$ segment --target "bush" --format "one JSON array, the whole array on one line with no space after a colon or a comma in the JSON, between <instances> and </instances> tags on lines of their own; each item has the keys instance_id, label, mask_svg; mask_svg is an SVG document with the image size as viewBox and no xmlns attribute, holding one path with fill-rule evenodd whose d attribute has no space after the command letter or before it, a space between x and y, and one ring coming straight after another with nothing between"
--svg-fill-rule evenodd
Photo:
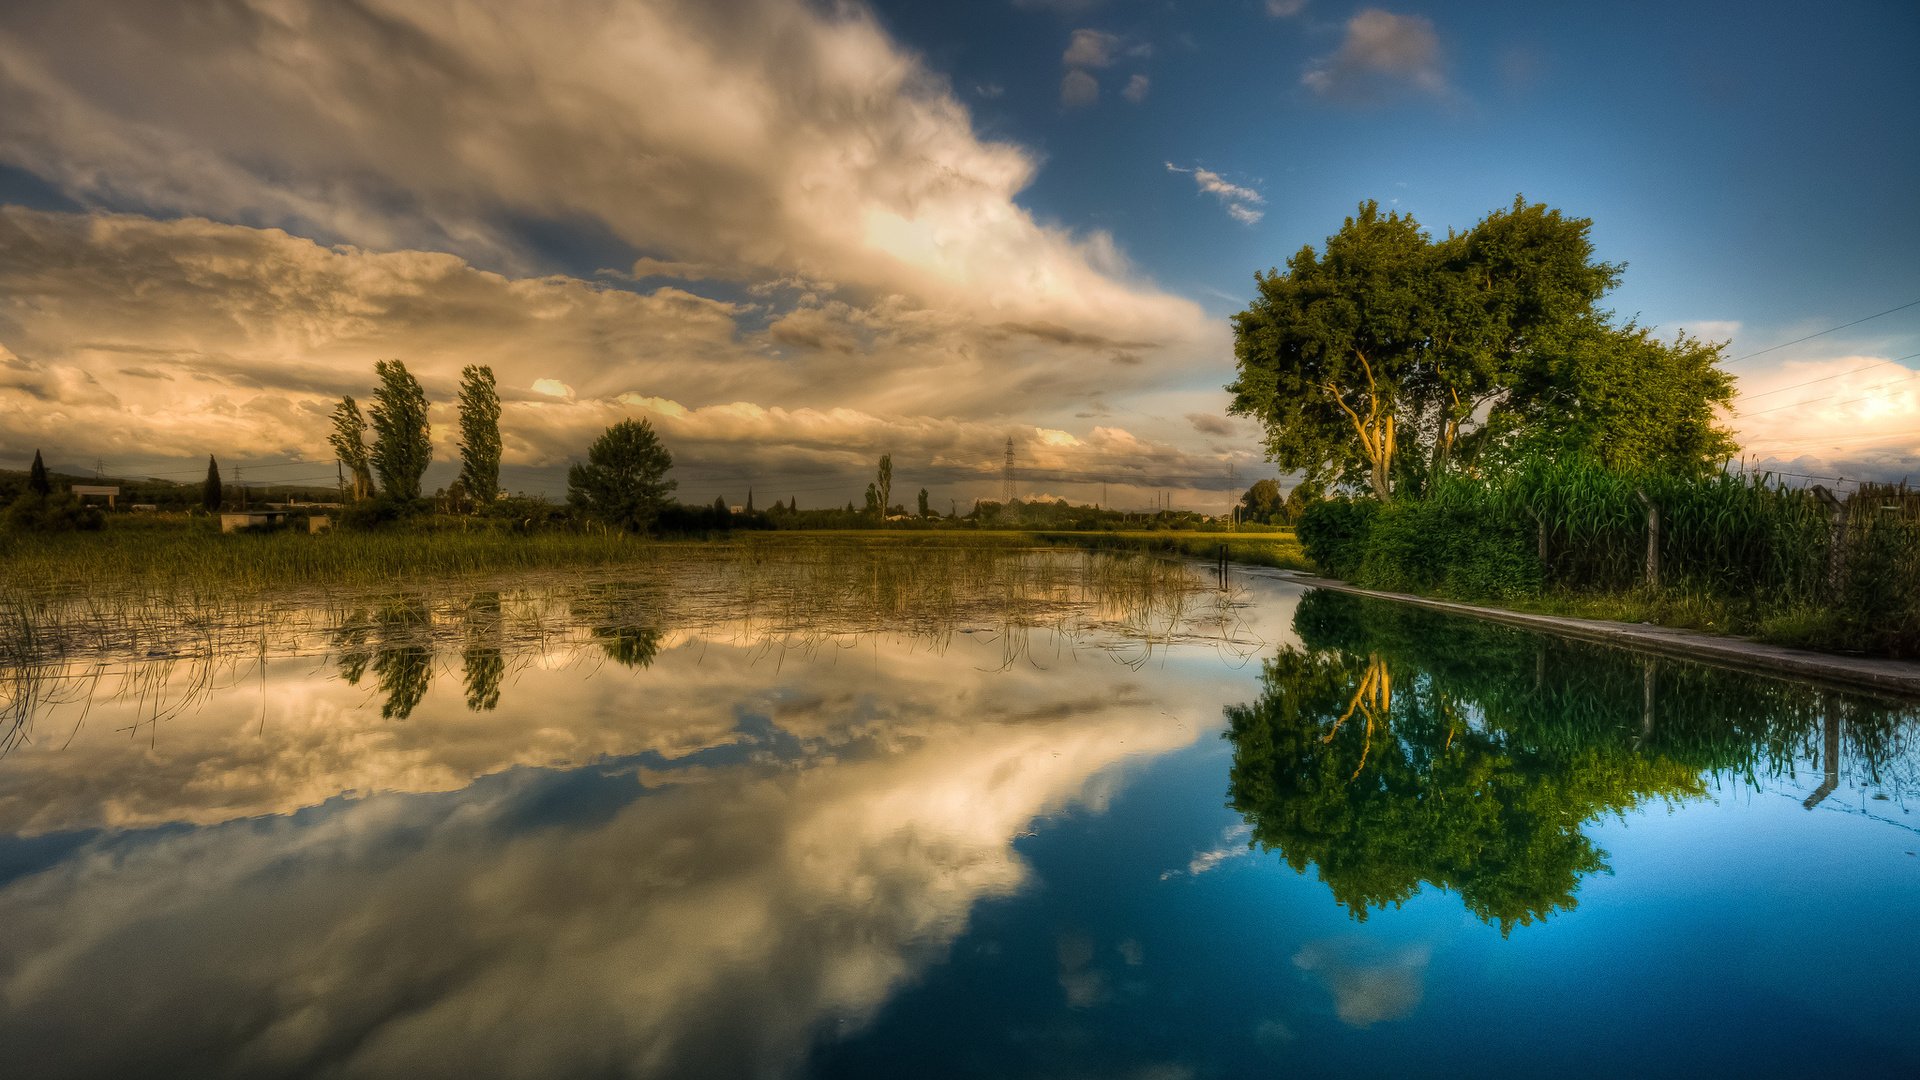
<instances>
[{"instance_id":1,"label":"bush","mask_svg":"<svg viewBox=\"0 0 1920 1080\"><path fill-rule=\"evenodd\" d=\"M1336 498L1309 504L1302 513L1297 526L1297 535L1307 554L1324 574L1351 580L1358 576L1367 553L1371 523L1380 509L1379 503L1370 500Z\"/></svg>"},{"instance_id":2,"label":"bush","mask_svg":"<svg viewBox=\"0 0 1920 1080\"><path fill-rule=\"evenodd\" d=\"M38 495L28 491L19 496L0 517L0 532L29 533L60 533L80 531L96 531L105 527L105 515L97 506L87 505L68 494Z\"/></svg>"},{"instance_id":3,"label":"bush","mask_svg":"<svg viewBox=\"0 0 1920 1080\"><path fill-rule=\"evenodd\" d=\"M1404 500L1379 508L1372 518L1356 581L1369 587L1434 594L1464 599L1510 599L1538 594L1542 580L1533 536L1489 505L1483 491L1451 483L1423 500Z\"/></svg>"}]
</instances>

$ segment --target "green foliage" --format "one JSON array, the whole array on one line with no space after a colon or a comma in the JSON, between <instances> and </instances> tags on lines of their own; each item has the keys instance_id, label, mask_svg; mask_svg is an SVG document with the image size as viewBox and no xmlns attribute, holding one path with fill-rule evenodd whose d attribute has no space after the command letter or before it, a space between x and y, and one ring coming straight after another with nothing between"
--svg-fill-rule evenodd
<instances>
[{"instance_id":1,"label":"green foliage","mask_svg":"<svg viewBox=\"0 0 1920 1080\"><path fill-rule=\"evenodd\" d=\"M931 516L929 505L929 493L926 488L921 488L918 494L917 501L917 508L918 516L922 518L926 518Z\"/></svg>"},{"instance_id":2,"label":"green foliage","mask_svg":"<svg viewBox=\"0 0 1920 1080\"><path fill-rule=\"evenodd\" d=\"M1719 424L1717 409L1732 403L1734 377L1720 367L1724 344L1703 342L1683 334L1664 344L1634 322L1618 329L1588 320L1563 349L1545 357L1545 362L1524 372L1494 418L1486 457L1494 461L1549 457L1579 457L1615 470L1708 476L1737 452L1737 444Z\"/></svg>"},{"instance_id":3,"label":"green foliage","mask_svg":"<svg viewBox=\"0 0 1920 1080\"><path fill-rule=\"evenodd\" d=\"M459 417L461 465L459 480L468 498L482 508L491 508L499 491L499 474L502 446L499 424L501 408L492 369L485 366L468 366L463 369L457 400Z\"/></svg>"},{"instance_id":4,"label":"green foliage","mask_svg":"<svg viewBox=\"0 0 1920 1080\"><path fill-rule=\"evenodd\" d=\"M105 524L105 516L99 507L85 504L70 494L38 495L29 489L21 494L0 516L0 533L29 534L53 534L101 530Z\"/></svg>"},{"instance_id":5,"label":"green foliage","mask_svg":"<svg viewBox=\"0 0 1920 1080\"><path fill-rule=\"evenodd\" d=\"M1764 476L1622 471L1580 457L1528 459L1484 479L1449 477L1417 497L1387 504L1333 500L1311 506L1297 527L1306 552L1324 572L1370 587L1476 600L1644 595L1643 612L1673 624L1733 632L1765 632L1772 640L1898 656L1920 656L1920 495L1900 487L1864 487L1849 500L1845 530L1836 533L1831 510L1811 490L1787 488ZM1660 509L1660 587L1649 591L1645 573L1649 502Z\"/></svg>"},{"instance_id":6,"label":"green foliage","mask_svg":"<svg viewBox=\"0 0 1920 1080\"><path fill-rule=\"evenodd\" d=\"M611 426L589 448L587 462L574 464L569 471L568 504L605 524L633 532L642 532L651 525L677 484L665 477L673 462L672 455L659 440L648 421L626 420Z\"/></svg>"},{"instance_id":7,"label":"green foliage","mask_svg":"<svg viewBox=\"0 0 1920 1080\"><path fill-rule=\"evenodd\" d=\"M202 508L209 513L217 513L222 509L224 502L224 488L220 472L215 459L210 454L208 464L207 473L202 488Z\"/></svg>"},{"instance_id":8,"label":"green foliage","mask_svg":"<svg viewBox=\"0 0 1920 1080\"><path fill-rule=\"evenodd\" d=\"M1271 524L1286 524L1289 520L1286 515L1286 504L1276 479L1267 478L1255 482L1241 497L1239 517L1240 521Z\"/></svg>"},{"instance_id":9,"label":"green foliage","mask_svg":"<svg viewBox=\"0 0 1920 1080\"><path fill-rule=\"evenodd\" d=\"M44 498L52 495L52 485L40 452L37 448L30 468L26 491L32 495Z\"/></svg>"},{"instance_id":10,"label":"green foliage","mask_svg":"<svg viewBox=\"0 0 1920 1080\"><path fill-rule=\"evenodd\" d=\"M1484 513L1473 485L1449 480L1420 500L1401 499L1380 508L1370 521L1357 578L1376 588L1472 599L1479 598L1506 600L1538 593L1541 571L1535 555L1533 536L1512 518Z\"/></svg>"},{"instance_id":11,"label":"green foliage","mask_svg":"<svg viewBox=\"0 0 1920 1080\"><path fill-rule=\"evenodd\" d=\"M357 500L369 497L373 490L371 467L372 459L364 440L368 425L354 399L344 395L331 414L333 429L329 437L329 442L341 464L351 477L351 495Z\"/></svg>"},{"instance_id":12,"label":"green foliage","mask_svg":"<svg viewBox=\"0 0 1920 1080\"><path fill-rule=\"evenodd\" d=\"M1616 329L1596 304L1618 281L1621 267L1595 261L1587 222L1518 198L1465 231L1433 241L1412 218L1364 203L1326 243L1324 255L1305 247L1280 270L1256 275L1257 297L1234 321L1237 372L1230 411L1258 419L1266 426L1268 455L1284 468L1301 470L1310 483L1370 489L1383 502L1408 485L1416 493L1448 476L1455 463L1490 451L1513 459L1541 451L1582 452L1616 467L1699 473L1724 461L1733 447L1714 411L1731 397L1731 377L1718 368L1721 347L1682 337L1663 345L1632 323Z\"/></svg>"},{"instance_id":13,"label":"green foliage","mask_svg":"<svg viewBox=\"0 0 1920 1080\"><path fill-rule=\"evenodd\" d=\"M1367 555L1370 526L1381 505L1373 500L1358 500L1342 497L1316 502L1306 507L1296 525L1297 535L1308 557L1326 574L1350 580L1356 578Z\"/></svg>"},{"instance_id":14,"label":"green foliage","mask_svg":"<svg viewBox=\"0 0 1920 1080\"><path fill-rule=\"evenodd\" d=\"M375 438L370 457L384 493L392 499L405 503L420 498L420 480L431 458L428 404L421 386L400 360L376 362L375 369L380 382L370 412Z\"/></svg>"}]
</instances>

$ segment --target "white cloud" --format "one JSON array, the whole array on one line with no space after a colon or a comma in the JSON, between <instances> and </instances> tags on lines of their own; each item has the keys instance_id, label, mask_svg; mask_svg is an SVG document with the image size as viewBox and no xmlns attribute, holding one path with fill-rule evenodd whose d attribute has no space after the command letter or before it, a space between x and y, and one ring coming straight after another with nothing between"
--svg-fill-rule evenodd
<instances>
[{"instance_id":1,"label":"white cloud","mask_svg":"<svg viewBox=\"0 0 1920 1080\"><path fill-rule=\"evenodd\" d=\"M1076 69L1067 72L1063 77L1061 85L1061 103L1069 108L1089 106L1098 99L1099 85L1096 78L1084 71Z\"/></svg>"},{"instance_id":2,"label":"white cloud","mask_svg":"<svg viewBox=\"0 0 1920 1080\"><path fill-rule=\"evenodd\" d=\"M1201 167L1184 168L1167 161L1164 166L1169 171L1193 176L1198 190L1202 193L1212 195L1219 199L1230 216L1246 225L1255 224L1263 218L1264 212L1255 208L1265 203L1264 196L1254 189L1229 182L1218 173Z\"/></svg>"},{"instance_id":3,"label":"white cloud","mask_svg":"<svg viewBox=\"0 0 1920 1080\"><path fill-rule=\"evenodd\" d=\"M1062 63L1070 67L1097 68L1111 66L1122 46L1121 38L1113 34L1091 29L1076 29L1071 35L1069 45L1062 57Z\"/></svg>"},{"instance_id":4,"label":"white cloud","mask_svg":"<svg viewBox=\"0 0 1920 1080\"><path fill-rule=\"evenodd\" d=\"M1311 62L1301 83L1320 96L1359 101L1380 99L1397 86L1410 86L1431 95L1446 96L1450 91L1443 69L1443 59L1438 37L1430 20L1422 16L1398 15L1372 7L1355 14L1347 23L1345 36L1337 52Z\"/></svg>"},{"instance_id":5,"label":"white cloud","mask_svg":"<svg viewBox=\"0 0 1920 1080\"><path fill-rule=\"evenodd\" d=\"M1121 93L1124 98L1130 102L1137 104L1144 101L1149 94L1150 81L1147 75L1137 73L1132 75Z\"/></svg>"},{"instance_id":6,"label":"white cloud","mask_svg":"<svg viewBox=\"0 0 1920 1080\"><path fill-rule=\"evenodd\" d=\"M1784 362L1741 376L1731 424L1744 454L1775 469L1825 477L1893 480L1920 475L1920 371L1881 357L1854 354L1817 360Z\"/></svg>"}]
</instances>

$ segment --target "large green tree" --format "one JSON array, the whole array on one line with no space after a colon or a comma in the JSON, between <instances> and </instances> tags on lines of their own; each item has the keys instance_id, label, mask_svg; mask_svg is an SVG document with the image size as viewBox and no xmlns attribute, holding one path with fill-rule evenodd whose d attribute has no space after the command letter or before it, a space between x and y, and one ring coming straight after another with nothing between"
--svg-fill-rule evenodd
<instances>
[{"instance_id":1,"label":"large green tree","mask_svg":"<svg viewBox=\"0 0 1920 1080\"><path fill-rule=\"evenodd\" d=\"M499 473L502 445L499 423L501 408L493 372L487 366L466 366L463 371L457 398L460 430L461 471L459 479L468 496L482 507L491 506L499 492Z\"/></svg>"},{"instance_id":2,"label":"large green tree","mask_svg":"<svg viewBox=\"0 0 1920 1080\"><path fill-rule=\"evenodd\" d=\"M1717 468L1737 453L1737 443L1722 425L1720 411L1732 402L1735 379L1720 366L1724 345L1680 334L1668 343L1631 321L1619 329L1601 324L1582 325L1568 347L1522 373L1500 411L1493 416L1486 434L1493 454L1508 458L1581 455L1623 472L1657 471L1697 475Z\"/></svg>"},{"instance_id":3,"label":"large green tree","mask_svg":"<svg viewBox=\"0 0 1920 1080\"><path fill-rule=\"evenodd\" d=\"M879 460L874 488L874 492L877 502L879 520L883 525L891 505L890 497L893 469L890 455L882 455Z\"/></svg>"},{"instance_id":4,"label":"large green tree","mask_svg":"<svg viewBox=\"0 0 1920 1080\"><path fill-rule=\"evenodd\" d=\"M331 414L333 429L329 437L329 442L340 462L351 478L351 495L356 500L365 499L372 494L371 454L365 443L365 434L368 426L353 396L343 396Z\"/></svg>"},{"instance_id":5,"label":"large green tree","mask_svg":"<svg viewBox=\"0 0 1920 1080\"><path fill-rule=\"evenodd\" d=\"M608 428L589 448L587 462L573 464L568 473L568 503L602 522L631 531L642 531L650 526L677 484L665 476L672 465L672 456L647 421L624 420Z\"/></svg>"},{"instance_id":6,"label":"large green tree","mask_svg":"<svg viewBox=\"0 0 1920 1080\"><path fill-rule=\"evenodd\" d=\"M1380 499L1392 497L1398 476L1437 476L1525 373L1565 350L1583 324L1599 319L1595 304L1617 282L1620 267L1595 261L1587 222L1517 197L1512 207L1490 214L1472 228L1435 242L1413 217L1366 202L1326 241L1324 253L1305 246L1280 270L1256 274L1257 296L1233 321L1238 369L1230 411L1258 419L1266 426L1268 455L1284 468L1301 470L1309 482L1364 486Z\"/></svg>"},{"instance_id":7,"label":"large green tree","mask_svg":"<svg viewBox=\"0 0 1920 1080\"><path fill-rule=\"evenodd\" d=\"M375 438L370 457L387 497L399 501L411 501L420 498L421 478L431 459L430 431L427 400L419 383L399 360L376 362L375 368L379 383L370 412Z\"/></svg>"}]
</instances>

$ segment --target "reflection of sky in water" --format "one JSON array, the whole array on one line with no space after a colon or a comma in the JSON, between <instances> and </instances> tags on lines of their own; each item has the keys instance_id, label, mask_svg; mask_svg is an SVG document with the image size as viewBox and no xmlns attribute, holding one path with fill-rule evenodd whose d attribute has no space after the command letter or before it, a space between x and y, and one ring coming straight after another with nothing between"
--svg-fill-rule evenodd
<instances>
[{"instance_id":1,"label":"reflection of sky in water","mask_svg":"<svg viewBox=\"0 0 1920 1080\"><path fill-rule=\"evenodd\" d=\"M1709 782L1709 798L1648 805L1586 827L1612 869L1581 880L1578 907L1504 936L1434 887L1356 923L1317 879L1247 847L1247 824L1222 801L1234 748L1220 737L1222 708L1260 694L1260 665L1197 641L1158 651L1143 664L1099 635L1034 639L1016 664L995 634L952 633L939 645L881 633L799 650L670 629L645 666L631 668L551 647L511 662L493 709L469 710L458 649L436 651L424 695L403 719L383 718L374 684L348 685L317 655L271 659L155 725L137 698L48 707L28 743L0 763L0 995L0 1040L19 1075L656 1076L1180 1076L1376 1074L1896 1075L1920 1063L1911 975L1920 952L1920 841L1904 808L1855 776L1817 811L1800 808L1821 772ZM1258 584L1242 632L1269 643L1292 643L1290 587Z\"/></svg>"}]
</instances>

